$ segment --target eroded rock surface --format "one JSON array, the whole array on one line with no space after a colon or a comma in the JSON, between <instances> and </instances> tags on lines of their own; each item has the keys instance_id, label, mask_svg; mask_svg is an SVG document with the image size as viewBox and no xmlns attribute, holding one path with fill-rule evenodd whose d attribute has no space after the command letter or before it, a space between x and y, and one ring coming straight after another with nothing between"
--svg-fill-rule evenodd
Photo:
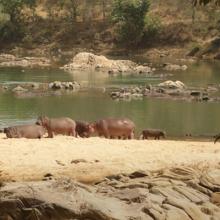
<instances>
[{"instance_id":1,"label":"eroded rock surface","mask_svg":"<svg viewBox=\"0 0 220 220\"><path fill-rule=\"evenodd\" d=\"M87 219L106 220L110 219L119 220L136 219L157 220L174 220L178 219L185 220L215 220L220 219L220 205L219 201L220 187L220 169L208 170L210 169L203 170L183 167L161 170L157 172L138 171L132 174L120 174L107 177L103 180L93 185L86 185L67 179L57 179L41 182L17 183L8 183L0 189L0 219L13 219L17 220L32 219Z\"/></svg>"}]
</instances>

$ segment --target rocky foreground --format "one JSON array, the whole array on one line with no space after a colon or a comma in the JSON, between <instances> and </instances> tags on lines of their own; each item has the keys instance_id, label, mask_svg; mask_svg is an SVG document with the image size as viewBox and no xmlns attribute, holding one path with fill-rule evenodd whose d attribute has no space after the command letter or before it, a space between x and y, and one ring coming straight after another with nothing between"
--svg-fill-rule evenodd
<instances>
[{"instance_id":1,"label":"rocky foreground","mask_svg":"<svg viewBox=\"0 0 220 220\"><path fill-rule=\"evenodd\" d=\"M8 183L0 189L0 219L10 219L22 220L27 219L31 220L40 219L84 219L105 220L109 219L120 220L126 219L155 220L174 220L178 219L185 220L216 220L220 219L220 169L206 169L202 170L185 167L166 169L155 172L139 171L128 174L112 175L93 185L86 185L66 179L53 179L53 176L47 175L47 181L41 182Z\"/></svg>"},{"instance_id":2,"label":"rocky foreground","mask_svg":"<svg viewBox=\"0 0 220 220\"><path fill-rule=\"evenodd\" d=\"M16 139L5 139L4 135L0 135L0 184L0 220L46 220L50 219L55 220L110 220L174 220L178 219L183 220L220 220L220 154L219 143L187 141L121 140L112 140L101 138L92 138L84 139L61 136L57 136L52 139L44 138L40 140Z\"/></svg>"}]
</instances>

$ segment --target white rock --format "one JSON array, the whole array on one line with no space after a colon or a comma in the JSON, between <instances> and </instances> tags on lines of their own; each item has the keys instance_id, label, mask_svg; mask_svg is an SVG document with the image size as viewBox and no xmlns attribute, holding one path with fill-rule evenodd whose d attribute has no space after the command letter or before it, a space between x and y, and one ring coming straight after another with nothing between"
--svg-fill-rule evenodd
<instances>
[{"instance_id":1,"label":"white rock","mask_svg":"<svg viewBox=\"0 0 220 220\"><path fill-rule=\"evenodd\" d=\"M27 92L28 90L20 86L15 87L12 91L15 92Z\"/></svg>"},{"instance_id":2,"label":"white rock","mask_svg":"<svg viewBox=\"0 0 220 220\"><path fill-rule=\"evenodd\" d=\"M64 65L61 69L72 72L72 71L77 70L99 70L107 72L110 74L119 73L123 73L130 72L130 73L139 71L146 73L152 72L151 68L146 66L137 66L137 64L129 60L113 60L109 59L104 56L100 56L92 54L93 53L81 52L83 53L78 53L69 64Z\"/></svg>"},{"instance_id":3,"label":"white rock","mask_svg":"<svg viewBox=\"0 0 220 220\"><path fill-rule=\"evenodd\" d=\"M180 81L176 81L176 82L169 80L164 82L163 82L157 85L160 87L171 89L184 89L186 87L185 84Z\"/></svg>"}]
</instances>

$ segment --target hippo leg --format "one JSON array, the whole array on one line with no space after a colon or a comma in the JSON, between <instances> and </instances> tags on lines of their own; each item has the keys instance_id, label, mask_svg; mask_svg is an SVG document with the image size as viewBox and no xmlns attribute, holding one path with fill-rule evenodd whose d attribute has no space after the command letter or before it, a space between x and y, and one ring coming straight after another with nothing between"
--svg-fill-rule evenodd
<instances>
[{"instance_id":1,"label":"hippo leg","mask_svg":"<svg viewBox=\"0 0 220 220\"><path fill-rule=\"evenodd\" d=\"M108 139L109 138L110 138L108 134L104 134L104 137Z\"/></svg>"},{"instance_id":2,"label":"hippo leg","mask_svg":"<svg viewBox=\"0 0 220 220\"><path fill-rule=\"evenodd\" d=\"M220 134L218 135L215 136L214 145L220 138Z\"/></svg>"},{"instance_id":3,"label":"hippo leg","mask_svg":"<svg viewBox=\"0 0 220 220\"><path fill-rule=\"evenodd\" d=\"M77 137L77 133L73 127L68 134L70 136Z\"/></svg>"},{"instance_id":4,"label":"hippo leg","mask_svg":"<svg viewBox=\"0 0 220 220\"><path fill-rule=\"evenodd\" d=\"M23 137L19 131L15 136L17 138L22 138Z\"/></svg>"},{"instance_id":5,"label":"hippo leg","mask_svg":"<svg viewBox=\"0 0 220 220\"><path fill-rule=\"evenodd\" d=\"M53 132L50 130L48 130L48 138L53 138Z\"/></svg>"},{"instance_id":6,"label":"hippo leg","mask_svg":"<svg viewBox=\"0 0 220 220\"><path fill-rule=\"evenodd\" d=\"M82 137L85 138L89 138L89 134L87 132L83 132Z\"/></svg>"},{"instance_id":7,"label":"hippo leg","mask_svg":"<svg viewBox=\"0 0 220 220\"><path fill-rule=\"evenodd\" d=\"M108 131L106 130L105 129L102 133L102 135L106 138L111 138L111 136L110 136Z\"/></svg>"},{"instance_id":8,"label":"hippo leg","mask_svg":"<svg viewBox=\"0 0 220 220\"><path fill-rule=\"evenodd\" d=\"M134 139L134 132L132 130L130 137L130 139Z\"/></svg>"},{"instance_id":9,"label":"hippo leg","mask_svg":"<svg viewBox=\"0 0 220 220\"><path fill-rule=\"evenodd\" d=\"M73 129L72 134L73 137L76 137L76 133L75 129Z\"/></svg>"}]
</instances>

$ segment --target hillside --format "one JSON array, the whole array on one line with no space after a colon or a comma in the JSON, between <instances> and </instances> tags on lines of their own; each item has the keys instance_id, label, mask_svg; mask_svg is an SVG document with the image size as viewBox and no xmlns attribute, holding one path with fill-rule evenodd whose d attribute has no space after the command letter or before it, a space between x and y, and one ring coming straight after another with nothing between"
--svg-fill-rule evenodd
<instances>
[{"instance_id":1,"label":"hillside","mask_svg":"<svg viewBox=\"0 0 220 220\"><path fill-rule=\"evenodd\" d=\"M42 0L38 2L34 9L24 8L22 10L23 27L20 35L14 30L9 28L8 17L6 14L2 13L0 17L1 21L0 48L2 52L9 51L15 54L22 55L39 55L46 54L52 57L56 60L65 57L72 57L76 52L83 51L92 51L99 54L116 55L120 55L127 54L128 49L132 54L139 53L146 54L150 57L157 57L169 55L178 55L182 56L193 50L193 52L200 50L199 57L203 56L206 52L215 53L211 57L218 57L219 49L219 44L214 44L214 50L209 51L209 44L219 36L220 30L220 8L211 4L207 6L199 6L193 7L190 1L172 0L163 1L159 0L151 1L150 9L147 15L148 16L147 27L149 31L145 34L140 42L134 46L121 44L117 39L116 31L116 27L111 18L112 4L112 0L104 1L72 1L78 3L75 5L76 13L74 16L71 6L66 3L62 7L53 1ZM201 48L206 48L205 53L201 52Z\"/></svg>"}]
</instances>

